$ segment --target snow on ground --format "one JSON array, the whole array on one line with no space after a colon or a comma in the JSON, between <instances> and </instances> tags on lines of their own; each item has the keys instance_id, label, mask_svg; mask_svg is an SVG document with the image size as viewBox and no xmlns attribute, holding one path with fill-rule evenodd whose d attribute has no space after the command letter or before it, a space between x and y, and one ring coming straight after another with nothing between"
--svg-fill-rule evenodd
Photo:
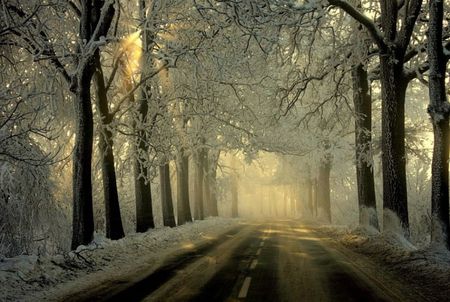
<instances>
[{"instance_id":1,"label":"snow on ground","mask_svg":"<svg viewBox=\"0 0 450 302\"><path fill-rule=\"evenodd\" d=\"M113 241L97 235L89 246L80 246L76 250L65 254L48 257L42 257L34 255L23 255L12 258L6 258L0 259L0 301L29 301L52 300L84 290L111 279L117 278L123 275L132 274L144 268L157 267L164 259L168 255L183 248L192 248L193 244L225 232L240 222L236 219L218 218L210 218L203 221L199 221L174 228L161 228L142 233L131 234L120 240Z\"/></svg>"},{"instance_id":2,"label":"snow on ground","mask_svg":"<svg viewBox=\"0 0 450 302\"><path fill-rule=\"evenodd\" d=\"M353 228L338 226L325 226L318 229L351 250L360 254L367 256L377 264L381 270L385 270L395 275L400 280L409 285L424 296L427 301L449 301L450 293L450 253L445 247L439 246L435 246L423 248L417 248L412 244L398 232L390 230L384 233L380 233L376 229L368 227L359 227Z\"/></svg>"}]
</instances>

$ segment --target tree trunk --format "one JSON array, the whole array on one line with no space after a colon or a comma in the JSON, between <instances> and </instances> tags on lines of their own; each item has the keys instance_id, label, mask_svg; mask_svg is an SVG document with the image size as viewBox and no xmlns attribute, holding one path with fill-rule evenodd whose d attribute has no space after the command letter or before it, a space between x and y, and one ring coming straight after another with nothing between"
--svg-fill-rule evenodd
<instances>
[{"instance_id":1,"label":"tree trunk","mask_svg":"<svg viewBox=\"0 0 450 302\"><path fill-rule=\"evenodd\" d=\"M194 196L195 200L194 203L195 207L194 216L195 220L203 220L205 216L204 211L204 165L203 167L204 162L203 158L204 156L203 151L199 149L194 157L194 162L196 166L195 168L194 191Z\"/></svg>"},{"instance_id":2,"label":"tree trunk","mask_svg":"<svg viewBox=\"0 0 450 302\"><path fill-rule=\"evenodd\" d=\"M406 90L408 83L403 77L402 65L395 64L396 56L387 54L380 54L380 75L382 95L382 159L383 181L383 190L384 226L386 227L391 223L388 212L391 211L398 217L405 231L405 235L409 235L409 225L407 201L406 170L404 111L405 99Z\"/></svg>"},{"instance_id":3,"label":"tree trunk","mask_svg":"<svg viewBox=\"0 0 450 302\"><path fill-rule=\"evenodd\" d=\"M445 87L446 62L443 51L442 42L443 6L443 1L429 1L430 15L428 38L428 58L430 66L429 81L429 90L430 104L428 109L433 125L434 142L432 164L432 173L431 186L432 190L431 203L432 215L431 240L432 244L443 244L448 248L450 247L449 232L449 173L448 169L449 149L449 115L450 105L447 101Z\"/></svg>"},{"instance_id":4,"label":"tree trunk","mask_svg":"<svg viewBox=\"0 0 450 302\"><path fill-rule=\"evenodd\" d=\"M136 232L146 232L150 228L154 228L153 214L152 207L152 200L149 175L147 169L137 158L135 161L134 174L135 172L135 190L136 212Z\"/></svg>"},{"instance_id":5,"label":"tree trunk","mask_svg":"<svg viewBox=\"0 0 450 302\"><path fill-rule=\"evenodd\" d=\"M151 87L147 82L140 86L138 102L138 117L136 150L135 169L135 188L136 210L136 232L145 232L150 228L154 228L153 212L152 207L152 202L151 185L147 162L149 153L149 135L146 130L149 113L149 103L151 99ZM150 26L147 21L147 13L153 7L146 7L146 1L139 1L140 17L142 21L142 30L141 34L142 44L141 69L141 78L145 77L153 70L153 63L152 54L154 43L154 33L150 30Z\"/></svg>"},{"instance_id":6,"label":"tree trunk","mask_svg":"<svg viewBox=\"0 0 450 302\"><path fill-rule=\"evenodd\" d=\"M371 97L369 91L367 72L361 64L354 68L352 72L353 82L353 96L355 115L355 141L356 163L357 184L359 212L359 220L360 224L368 224L378 229L378 221L376 213L376 206L375 189L373 171L372 167L373 161L371 149L372 141L372 114Z\"/></svg>"},{"instance_id":7,"label":"tree trunk","mask_svg":"<svg viewBox=\"0 0 450 302\"><path fill-rule=\"evenodd\" d=\"M182 148L180 152L179 157L177 163L177 209L178 225L182 225L188 222L192 222L192 218L191 214L189 196L189 159Z\"/></svg>"},{"instance_id":8,"label":"tree trunk","mask_svg":"<svg viewBox=\"0 0 450 302\"><path fill-rule=\"evenodd\" d=\"M312 191L313 209L313 217L318 217L318 182L317 178L314 178L313 180L312 187Z\"/></svg>"},{"instance_id":9,"label":"tree trunk","mask_svg":"<svg viewBox=\"0 0 450 302\"><path fill-rule=\"evenodd\" d=\"M231 189L230 187L231 193L231 215L233 218L237 218L239 216L238 209L238 183L237 176L234 172L233 175L231 177Z\"/></svg>"},{"instance_id":10,"label":"tree trunk","mask_svg":"<svg viewBox=\"0 0 450 302\"><path fill-rule=\"evenodd\" d=\"M139 117L139 126L135 125L137 134L137 138L135 150L136 153L134 163L135 185L136 218L136 232L146 232L149 228L153 228L154 224L152 206L152 197L151 192L150 177L146 161L149 151L146 132L143 126L146 122L148 113L148 106L147 99L145 96L145 92L141 92L138 111Z\"/></svg>"},{"instance_id":11,"label":"tree trunk","mask_svg":"<svg viewBox=\"0 0 450 302\"><path fill-rule=\"evenodd\" d=\"M325 218L326 222L331 223L331 218L330 195L330 177L331 163L327 160L320 163L319 170L317 190L317 199L318 213L320 218Z\"/></svg>"},{"instance_id":12,"label":"tree trunk","mask_svg":"<svg viewBox=\"0 0 450 302\"><path fill-rule=\"evenodd\" d=\"M164 226L175 227L176 225L173 206L172 194L170 178L170 170L169 163L164 164L159 167L160 180L161 200L163 216L163 222Z\"/></svg>"},{"instance_id":13,"label":"tree trunk","mask_svg":"<svg viewBox=\"0 0 450 302\"><path fill-rule=\"evenodd\" d=\"M75 117L76 133L73 157L73 230L71 247L73 249L82 244L87 244L92 240L94 227L93 211L91 171L93 142L93 117L90 90L92 77L94 73L95 56L99 56L99 49L94 47L94 51L90 54L83 57L77 58L77 64L76 73L71 79L70 90L75 94L75 107L74 105ZM105 2L100 0L96 1L82 0L80 3L80 16L79 37L81 41L97 40L102 36L106 36L115 13L114 6L111 2L104 7ZM100 19L100 16L103 11L104 17Z\"/></svg>"},{"instance_id":14,"label":"tree trunk","mask_svg":"<svg viewBox=\"0 0 450 302\"><path fill-rule=\"evenodd\" d=\"M93 238L94 224L93 211L91 172L93 141L93 115L91 103L90 86L92 75L92 67L86 67L77 80L77 84L75 96L76 135L73 157L73 228L71 249L75 249L80 245L87 245Z\"/></svg>"},{"instance_id":15,"label":"tree trunk","mask_svg":"<svg viewBox=\"0 0 450 302\"><path fill-rule=\"evenodd\" d=\"M99 147L101 156L103 185L105 209L106 237L114 240L119 239L124 237L124 233L123 228L120 210L119 200L116 179L116 173L114 164L113 143L113 135L110 129L108 128L112 120L112 117L109 112L107 93L105 85L104 78L99 56L95 57L96 65L95 80L97 88L97 95L98 109L100 114L101 128L99 139Z\"/></svg>"},{"instance_id":16,"label":"tree trunk","mask_svg":"<svg viewBox=\"0 0 450 302\"><path fill-rule=\"evenodd\" d=\"M208 183L205 186L206 192L205 190L205 195L209 196L208 201L208 210L207 214L214 217L220 215L218 214L217 193L217 169L220 152L208 150L205 153L204 161L205 159L205 169L206 173L205 181Z\"/></svg>"},{"instance_id":17,"label":"tree trunk","mask_svg":"<svg viewBox=\"0 0 450 302\"><path fill-rule=\"evenodd\" d=\"M206 150L204 151L206 151L202 159L203 161L204 172L203 179L203 203L204 213L205 217L212 216L214 206L212 205L215 199L214 193L212 190L216 188L213 188L213 174L210 169L211 168L209 162L208 153L210 153Z\"/></svg>"},{"instance_id":18,"label":"tree trunk","mask_svg":"<svg viewBox=\"0 0 450 302\"><path fill-rule=\"evenodd\" d=\"M314 215L314 207L313 188L313 182L309 176L307 179L306 187L307 185L307 205L309 212L310 217L313 217Z\"/></svg>"},{"instance_id":19,"label":"tree trunk","mask_svg":"<svg viewBox=\"0 0 450 302\"><path fill-rule=\"evenodd\" d=\"M409 225L407 201L406 171L404 117L405 94L409 80L412 79L411 75L406 73L404 69L405 57L417 19L421 11L423 0L416 0L404 1L403 5L399 5L398 1L386 0L380 0L380 17L376 23L380 22L381 28L376 24L360 13L346 1L327 0L330 4L337 5L366 27L372 38L379 48L380 72L380 79L382 95L382 154L383 176L383 223L386 228L392 223L390 212L396 215L404 229L405 235L409 237ZM404 18L401 14L407 14Z\"/></svg>"},{"instance_id":20,"label":"tree trunk","mask_svg":"<svg viewBox=\"0 0 450 302\"><path fill-rule=\"evenodd\" d=\"M291 188L292 196L291 198L290 209L291 214L289 214L293 217L298 216L301 211L298 210L299 204L302 199L300 193L300 187L296 188Z\"/></svg>"}]
</instances>

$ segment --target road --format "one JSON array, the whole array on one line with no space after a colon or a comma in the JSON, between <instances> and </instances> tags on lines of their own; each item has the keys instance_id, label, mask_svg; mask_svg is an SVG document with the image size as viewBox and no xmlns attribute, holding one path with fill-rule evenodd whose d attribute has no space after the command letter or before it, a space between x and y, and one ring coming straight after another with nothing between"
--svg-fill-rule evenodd
<instances>
[{"instance_id":1,"label":"road","mask_svg":"<svg viewBox=\"0 0 450 302\"><path fill-rule=\"evenodd\" d=\"M187 251L168 261L161 267L130 286L111 288L108 292L88 299L102 301L309 301L419 301L413 297L408 298L396 284L385 278L374 277L368 267L354 261L355 254L342 248L337 249L330 244L330 240L316 232L313 228L292 220L264 223L249 223L231 231L206 244L198 246L186 247Z\"/></svg>"}]
</instances>

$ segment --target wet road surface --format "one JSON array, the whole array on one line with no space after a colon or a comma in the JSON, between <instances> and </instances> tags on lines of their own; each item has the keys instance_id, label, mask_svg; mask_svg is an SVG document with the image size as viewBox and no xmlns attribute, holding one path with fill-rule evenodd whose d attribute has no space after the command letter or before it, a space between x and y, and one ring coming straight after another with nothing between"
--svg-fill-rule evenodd
<instances>
[{"instance_id":1,"label":"wet road surface","mask_svg":"<svg viewBox=\"0 0 450 302\"><path fill-rule=\"evenodd\" d=\"M392 284L386 284L386 280L377 280L356 266L352 258L356 255L336 250L313 228L292 220L261 223L250 223L234 229L212 241L190 249L177 257L170 259L157 270L126 288L111 288L108 292L91 297L86 300L107 301L305 301L309 302L320 301L411 301L391 289Z\"/></svg>"}]
</instances>

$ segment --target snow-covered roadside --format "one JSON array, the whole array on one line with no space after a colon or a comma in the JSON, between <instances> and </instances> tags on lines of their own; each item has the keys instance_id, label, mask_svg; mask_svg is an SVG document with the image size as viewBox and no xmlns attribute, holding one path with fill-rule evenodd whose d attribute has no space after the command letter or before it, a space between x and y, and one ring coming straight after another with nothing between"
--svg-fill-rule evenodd
<instances>
[{"instance_id":1,"label":"snow-covered roadside","mask_svg":"<svg viewBox=\"0 0 450 302\"><path fill-rule=\"evenodd\" d=\"M401 235L395 232L380 233L374 229L365 227L352 228L344 227L328 226L319 228L320 232L325 234L332 239L343 245L347 248L357 253L367 256L376 263L380 270L386 271L391 273L404 283L413 288L423 296L428 301L449 301L450 293L450 252L443 247L437 247L417 248Z\"/></svg>"},{"instance_id":2,"label":"snow-covered roadside","mask_svg":"<svg viewBox=\"0 0 450 302\"><path fill-rule=\"evenodd\" d=\"M83 290L104 282L127 274L131 274L143 268L156 267L162 262L167 255L183 248L189 248L195 243L225 232L239 223L237 219L215 218L203 220L174 228L162 228L138 234L131 234L121 240L113 241L97 236L89 246L81 246L76 250L67 254L50 257L40 257L33 255L0 259L0 301L29 301L50 300Z\"/></svg>"}]
</instances>

